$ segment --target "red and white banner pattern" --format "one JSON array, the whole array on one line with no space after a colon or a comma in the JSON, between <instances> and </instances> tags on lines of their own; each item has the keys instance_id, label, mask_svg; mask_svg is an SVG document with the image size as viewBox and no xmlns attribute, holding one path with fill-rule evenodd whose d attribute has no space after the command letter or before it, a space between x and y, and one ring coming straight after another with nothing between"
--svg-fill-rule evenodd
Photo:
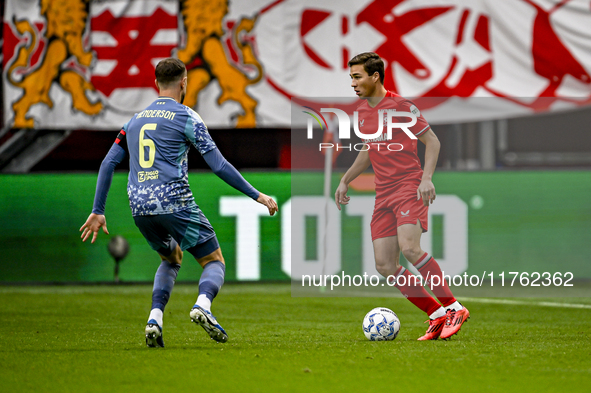
<instances>
[{"instance_id":1,"label":"red and white banner pattern","mask_svg":"<svg viewBox=\"0 0 591 393\"><path fill-rule=\"evenodd\" d=\"M75 0L6 0L3 37L4 126L16 128L71 128L116 129L155 98L154 67L160 59L175 55L185 62L189 71L189 87L185 103L198 111L210 127L290 127L290 98L297 97L354 97L346 63L356 53L375 50L386 62L386 87L408 97L444 97L435 101L421 100L424 113L431 123L470 121L566 109L591 104L591 0L329 0L253 0L249 1L207 0L113 0L101 1ZM458 110L466 97L490 97L485 100L470 100Z\"/></svg>"}]
</instances>

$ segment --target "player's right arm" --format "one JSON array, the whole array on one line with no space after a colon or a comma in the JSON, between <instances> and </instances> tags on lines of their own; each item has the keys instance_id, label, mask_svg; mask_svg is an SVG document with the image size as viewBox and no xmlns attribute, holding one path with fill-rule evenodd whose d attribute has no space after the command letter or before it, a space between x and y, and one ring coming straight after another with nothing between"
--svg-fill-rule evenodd
<instances>
[{"instance_id":1,"label":"player's right arm","mask_svg":"<svg viewBox=\"0 0 591 393\"><path fill-rule=\"evenodd\" d=\"M104 214L106 201L111 184L115 168L126 156L126 150L119 144L125 140L125 130L121 130L115 142L112 146L101 165L98 176L94 202L92 212L86 221L80 229L82 241L86 241L92 232L93 236L91 242L94 243L101 228L105 234L109 234L107 229L106 220Z\"/></svg>"},{"instance_id":2,"label":"player's right arm","mask_svg":"<svg viewBox=\"0 0 591 393\"><path fill-rule=\"evenodd\" d=\"M370 163L369 153L366 149L362 148L353 164L347 171L343 177L342 177L338 187L335 193L335 202L339 210L341 210L341 205L347 205L350 199L347 195L349 183L359 176L362 173L370 166L371 162Z\"/></svg>"}]
</instances>

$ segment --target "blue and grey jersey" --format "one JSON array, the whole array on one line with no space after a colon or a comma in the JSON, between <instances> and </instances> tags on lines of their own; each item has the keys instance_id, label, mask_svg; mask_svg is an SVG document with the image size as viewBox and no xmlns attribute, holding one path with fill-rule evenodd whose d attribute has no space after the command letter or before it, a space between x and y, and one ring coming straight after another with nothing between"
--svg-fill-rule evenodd
<instances>
[{"instance_id":1,"label":"blue and grey jersey","mask_svg":"<svg viewBox=\"0 0 591 393\"><path fill-rule=\"evenodd\" d=\"M259 192L246 181L240 174L219 152L200 116L193 110L168 97L160 97L143 111L135 115L123 128L102 163L99 173L93 208L94 214L104 214L106 201L115 167L127 156L123 147L126 143L129 151L130 169L128 180L128 194L133 217L174 213L180 211L190 209L196 206L193 195L189 187L187 157L190 146L194 145L202 155L215 174L227 183L255 200L259 198Z\"/></svg>"},{"instance_id":2,"label":"blue and grey jersey","mask_svg":"<svg viewBox=\"0 0 591 393\"><path fill-rule=\"evenodd\" d=\"M192 143L202 155L216 147L203 121L195 111L167 96L158 99L144 110L133 117L124 127L130 159L130 169L128 181L128 195L133 216L153 215L171 213L193 207L195 203L188 181L187 154Z\"/></svg>"}]
</instances>

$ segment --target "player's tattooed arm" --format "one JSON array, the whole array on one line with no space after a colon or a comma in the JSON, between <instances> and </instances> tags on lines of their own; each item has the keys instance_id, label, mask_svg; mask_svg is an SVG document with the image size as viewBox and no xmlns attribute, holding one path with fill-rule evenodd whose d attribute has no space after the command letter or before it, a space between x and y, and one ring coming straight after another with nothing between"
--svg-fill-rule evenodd
<instances>
[{"instance_id":1,"label":"player's tattooed arm","mask_svg":"<svg viewBox=\"0 0 591 393\"><path fill-rule=\"evenodd\" d=\"M432 182L432 178L435 170L439 154L440 147L440 143L437 137L431 129L429 129L422 135L418 137L421 142L425 144L426 148L425 153L425 163L423 171L423 176L420 184L417 190L417 200L422 198L424 206L427 206L435 200L436 196L435 188Z\"/></svg>"}]
</instances>

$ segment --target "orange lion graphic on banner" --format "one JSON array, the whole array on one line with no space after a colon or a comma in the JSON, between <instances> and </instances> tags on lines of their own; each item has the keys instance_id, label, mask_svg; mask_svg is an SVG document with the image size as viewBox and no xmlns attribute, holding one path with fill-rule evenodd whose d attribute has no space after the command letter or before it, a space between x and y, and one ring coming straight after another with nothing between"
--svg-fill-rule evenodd
<instances>
[{"instance_id":1,"label":"orange lion graphic on banner","mask_svg":"<svg viewBox=\"0 0 591 393\"><path fill-rule=\"evenodd\" d=\"M195 107L199 92L208 85L213 78L217 79L222 92L216 103L220 105L229 100L237 102L245 112L237 117L236 127L251 128L256 126L256 119L255 110L257 103L246 91L246 86L259 82L263 74L262 68L255 56L251 44L243 41L241 36L242 32L250 32L255 25L256 17L251 19L243 18L233 29L232 40L239 50L242 60L242 65L255 67L257 74L252 80L241 70L231 64L224 49L222 38L225 33L223 25L223 19L228 12L228 0L183 0L182 5L182 13L186 35L186 46L178 51L178 58L188 65L188 83L185 104L190 107Z\"/></svg>"},{"instance_id":2,"label":"orange lion graphic on banner","mask_svg":"<svg viewBox=\"0 0 591 393\"><path fill-rule=\"evenodd\" d=\"M38 43L39 38L35 29L28 20L14 21L15 27L20 35L30 34L31 38L29 44L20 47L15 61L10 65L7 72L8 80L15 86L23 89L24 93L12 106L15 114L13 128L31 128L35 126L33 118L26 115L34 104L43 103L52 108L54 104L49 96L49 92L53 82L57 81L62 89L71 95L73 108L88 115L95 115L102 111L103 106L101 102L91 103L86 95L87 90L94 91L93 85L77 72L71 69L63 68L65 60L73 56L81 66L90 67L93 57L92 53L85 50L83 46L83 34L85 29L88 12L87 7L88 0L40 0L41 15L45 17L47 22L44 36L47 41L46 51L37 68L25 74L20 80L16 80L13 74L19 67L30 67L31 56Z\"/></svg>"}]
</instances>

